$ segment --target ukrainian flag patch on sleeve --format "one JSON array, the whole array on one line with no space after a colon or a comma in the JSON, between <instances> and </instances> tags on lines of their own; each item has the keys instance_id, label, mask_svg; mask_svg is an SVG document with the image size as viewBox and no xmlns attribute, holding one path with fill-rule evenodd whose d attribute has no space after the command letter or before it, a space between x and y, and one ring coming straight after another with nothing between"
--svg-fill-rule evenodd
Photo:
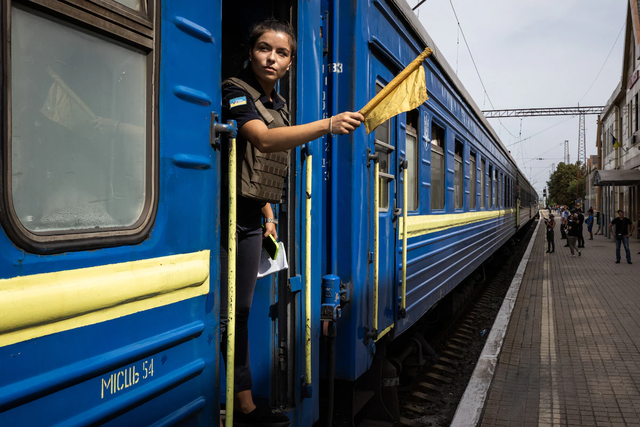
<instances>
[{"instance_id":1,"label":"ukrainian flag patch on sleeve","mask_svg":"<svg viewBox=\"0 0 640 427\"><path fill-rule=\"evenodd\" d=\"M246 95L241 97L238 97L234 98L229 101L230 106L229 107L230 109L239 106L246 105L247 103Z\"/></svg>"}]
</instances>

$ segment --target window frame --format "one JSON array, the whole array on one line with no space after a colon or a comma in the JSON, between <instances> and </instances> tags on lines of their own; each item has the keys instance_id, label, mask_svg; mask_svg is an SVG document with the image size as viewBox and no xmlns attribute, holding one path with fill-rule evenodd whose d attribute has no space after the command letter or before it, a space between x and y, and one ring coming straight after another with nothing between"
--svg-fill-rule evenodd
<instances>
[{"instance_id":1,"label":"window frame","mask_svg":"<svg viewBox=\"0 0 640 427\"><path fill-rule=\"evenodd\" d=\"M430 123L429 132L429 145L431 161L430 162L430 212L436 211L439 212L446 210L446 183L447 161L446 162L447 154L446 146L447 130L446 126L434 119L432 119ZM434 199L433 194L433 153L434 149L442 158L442 207L434 208L433 203ZM442 130L442 145L433 144L433 131L434 125Z\"/></svg>"},{"instance_id":2,"label":"window frame","mask_svg":"<svg viewBox=\"0 0 640 427\"><path fill-rule=\"evenodd\" d=\"M494 178L495 170L494 166L490 163L489 164L489 186L488 197L489 201L487 209L491 211L494 207L494 194L493 196L494 190Z\"/></svg>"},{"instance_id":3,"label":"window frame","mask_svg":"<svg viewBox=\"0 0 640 427\"><path fill-rule=\"evenodd\" d=\"M373 140L374 138L374 153L380 153L383 149L387 159L386 172L382 171L381 159L377 160L380 167L379 178L380 181L378 207L380 213L385 213L390 211L391 207L391 188L390 190L391 182L395 180L394 171L390 169L391 163L391 157L395 151L395 147L393 144L392 135L395 117L392 117L383 123L386 123L387 135L387 140L386 142L377 138L379 126L374 130ZM379 77L375 83L376 94L380 92L387 85ZM383 193L383 183L386 183L386 207L381 205Z\"/></svg>"},{"instance_id":4,"label":"window frame","mask_svg":"<svg viewBox=\"0 0 640 427\"><path fill-rule=\"evenodd\" d=\"M157 213L159 184L157 128L159 120L158 104L159 98L160 24L159 10L156 6L156 0L142 0L144 12L138 12L112 0L68 0L64 3L44 0L8 0L0 5L0 29L5 41L0 47L3 64L0 97L4 111L0 150L3 182L0 186L0 197L3 208L0 214L0 222L9 238L20 248L28 252L43 254L67 252L137 244L148 238ZM11 46L10 39L12 10L16 7L27 13L74 27L106 40L141 50L146 57L146 99L145 188L144 203L138 220L132 226L92 229L75 229L35 233L27 229L16 215L13 202L12 177L12 111Z\"/></svg>"},{"instance_id":5,"label":"window frame","mask_svg":"<svg viewBox=\"0 0 640 427\"><path fill-rule=\"evenodd\" d=\"M464 141L456 137L454 139L454 154L453 158L454 162L453 168L454 172L454 180L453 184L454 190L454 211L464 211L464 185L465 181L464 168L464 155L465 145ZM456 166L459 166L460 170L460 176L459 178L460 182L460 186L459 190L460 194L457 194L456 189L455 181L456 175ZM458 147L460 147L461 154L457 155ZM458 200L460 204L458 207Z\"/></svg>"},{"instance_id":6,"label":"window frame","mask_svg":"<svg viewBox=\"0 0 640 427\"><path fill-rule=\"evenodd\" d=\"M409 165L414 164L416 176L415 183L415 188L413 189L416 199L415 209L409 209L407 202L407 212L415 212L419 211L420 207L420 168L421 162L419 134L419 130L408 124L406 124L405 133L415 138L415 160L408 159L407 140L405 135L405 157ZM407 189L407 195L411 192L413 188L409 187ZM404 181L402 185L408 185Z\"/></svg>"},{"instance_id":7,"label":"window frame","mask_svg":"<svg viewBox=\"0 0 640 427\"><path fill-rule=\"evenodd\" d=\"M469 158L469 165L470 163L469 174L470 179L469 182L469 211L477 211L477 186L478 188L477 179L477 171L478 167L477 162L477 152L470 151ZM470 190L473 188L473 191Z\"/></svg>"},{"instance_id":8,"label":"window frame","mask_svg":"<svg viewBox=\"0 0 640 427\"><path fill-rule=\"evenodd\" d=\"M487 168L487 163L485 159L481 155L481 197L480 210L486 210L487 208L486 198L487 188L486 190L487 184L486 180Z\"/></svg>"}]
</instances>

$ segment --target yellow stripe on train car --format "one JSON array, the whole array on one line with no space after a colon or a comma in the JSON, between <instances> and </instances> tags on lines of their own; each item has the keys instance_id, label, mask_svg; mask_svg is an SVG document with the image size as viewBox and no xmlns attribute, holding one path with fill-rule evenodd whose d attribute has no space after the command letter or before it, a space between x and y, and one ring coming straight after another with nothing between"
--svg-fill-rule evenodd
<instances>
[{"instance_id":1,"label":"yellow stripe on train car","mask_svg":"<svg viewBox=\"0 0 640 427\"><path fill-rule=\"evenodd\" d=\"M509 209L460 213L453 214L409 216L407 222L407 233L409 238L421 236L426 234L445 230L450 228L462 226L503 216L510 216L516 211L512 208ZM399 239L403 239L403 218L399 217Z\"/></svg>"},{"instance_id":2,"label":"yellow stripe on train car","mask_svg":"<svg viewBox=\"0 0 640 427\"><path fill-rule=\"evenodd\" d=\"M110 320L207 294L210 288L209 274L210 260L210 250L195 253L174 255L137 261L57 272L32 275L0 280L0 347L56 333Z\"/></svg>"}]
</instances>

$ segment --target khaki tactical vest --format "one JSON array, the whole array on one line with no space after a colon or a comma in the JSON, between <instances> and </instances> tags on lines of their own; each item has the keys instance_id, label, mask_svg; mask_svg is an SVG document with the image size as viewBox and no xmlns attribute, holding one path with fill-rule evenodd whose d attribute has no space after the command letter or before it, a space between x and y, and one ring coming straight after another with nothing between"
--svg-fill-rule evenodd
<instances>
[{"instance_id":1,"label":"khaki tactical vest","mask_svg":"<svg viewBox=\"0 0 640 427\"><path fill-rule=\"evenodd\" d=\"M263 153L238 134L237 143L238 162L237 167L237 190L239 195L247 198L270 203L280 203L288 168L289 150L273 153ZM222 87L236 86L242 88L250 94L256 106L257 112L269 129L290 125L289 114L286 105L280 110L267 109L259 99L262 94L247 83L237 78L229 78L223 82ZM274 95L284 102L278 93Z\"/></svg>"}]
</instances>

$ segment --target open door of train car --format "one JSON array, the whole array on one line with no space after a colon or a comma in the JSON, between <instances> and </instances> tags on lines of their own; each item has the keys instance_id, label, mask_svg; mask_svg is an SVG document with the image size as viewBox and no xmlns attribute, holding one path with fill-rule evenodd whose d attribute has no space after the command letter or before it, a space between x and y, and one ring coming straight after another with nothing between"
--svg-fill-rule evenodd
<instances>
[{"instance_id":1,"label":"open door of train car","mask_svg":"<svg viewBox=\"0 0 640 427\"><path fill-rule=\"evenodd\" d=\"M6 1L2 3L2 183L0 252L0 426L95 425L218 425L218 266L219 158L212 126L220 107L220 2L216 0L194 2L161 0L79 1Z\"/></svg>"},{"instance_id":2,"label":"open door of train car","mask_svg":"<svg viewBox=\"0 0 640 427\"><path fill-rule=\"evenodd\" d=\"M252 393L255 403L282 409L297 426L311 425L319 419L319 331L322 248L323 198L323 169L321 141L317 140L291 151L288 176L281 204L271 205L278 220L278 240L284 244L288 260L288 269L261 279L257 282L249 319L249 343L253 384ZM299 2L295 0L238 2L231 0L222 0L222 79L234 76L247 64L249 49L249 35L253 25L269 18L291 23L297 35L298 49L288 73L281 79L276 89L288 104L292 125L312 122L322 118L322 93L324 80L322 18L319 0ZM222 402L226 401L224 373L221 377ZM310 304L307 311L307 296Z\"/></svg>"}]
</instances>

